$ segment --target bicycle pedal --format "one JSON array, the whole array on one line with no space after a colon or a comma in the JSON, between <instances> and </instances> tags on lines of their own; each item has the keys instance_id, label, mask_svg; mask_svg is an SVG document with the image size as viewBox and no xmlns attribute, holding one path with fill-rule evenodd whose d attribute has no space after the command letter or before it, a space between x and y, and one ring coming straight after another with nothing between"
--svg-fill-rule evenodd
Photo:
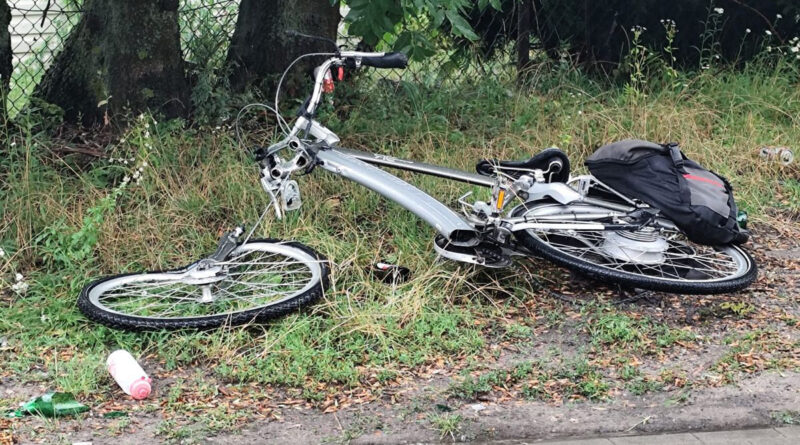
<instances>
[{"instance_id":1,"label":"bicycle pedal","mask_svg":"<svg viewBox=\"0 0 800 445\"><path fill-rule=\"evenodd\" d=\"M482 242L475 246L466 247L454 245L441 235L437 235L434 240L434 248L440 256L455 261L479 265L492 268L502 268L510 266L513 262L510 256L504 253L500 247L488 242Z\"/></svg>"}]
</instances>

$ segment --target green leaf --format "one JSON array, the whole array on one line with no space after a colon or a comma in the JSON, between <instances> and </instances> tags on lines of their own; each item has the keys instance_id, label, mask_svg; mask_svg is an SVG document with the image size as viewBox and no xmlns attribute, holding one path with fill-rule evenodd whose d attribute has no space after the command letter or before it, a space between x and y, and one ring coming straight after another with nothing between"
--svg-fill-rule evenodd
<instances>
[{"instance_id":1,"label":"green leaf","mask_svg":"<svg viewBox=\"0 0 800 445\"><path fill-rule=\"evenodd\" d=\"M448 20L452 25L454 33L463 37L471 41L477 41L479 38L467 21L456 11L447 10L445 14Z\"/></svg>"},{"instance_id":2,"label":"green leaf","mask_svg":"<svg viewBox=\"0 0 800 445\"><path fill-rule=\"evenodd\" d=\"M422 32L416 31L404 31L399 35L394 44L394 50L406 53L411 60L421 61L434 54L435 52L433 45Z\"/></svg>"},{"instance_id":3,"label":"green leaf","mask_svg":"<svg viewBox=\"0 0 800 445\"><path fill-rule=\"evenodd\" d=\"M445 16L444 12L440 8L436 8L429 11L429 12L433 20L433 28L439 28L442 24L444 22Z\"/></svg>"},{"instance_id":4,"label":"green leaf","mask_svg":"<svg viewBox=\"0 0 800 445\"><path fill-rule=\"evenodd\" d=\"M493 8L497 11L502 11L502 5L501 0L489 0L489 2Z\"/></svg>"}]
</instances>

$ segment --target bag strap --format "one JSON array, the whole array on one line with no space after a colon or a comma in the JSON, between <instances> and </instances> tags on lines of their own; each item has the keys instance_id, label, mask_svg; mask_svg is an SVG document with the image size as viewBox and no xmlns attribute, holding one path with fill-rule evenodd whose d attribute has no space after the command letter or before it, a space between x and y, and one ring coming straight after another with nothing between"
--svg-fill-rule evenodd
<instances>
[{"instance_id":1,"label":"bag strap","mask_svg":"<svg viewBox=\"0 0 800 445\"><path fill-rule=\"evenodd\" d=\"M675 166L680 170L684 170L684 159L683 155L680 150L678 143L674 142L670 142L663 145L663 146L670 156Z\"/></svg>"}]
</instances>

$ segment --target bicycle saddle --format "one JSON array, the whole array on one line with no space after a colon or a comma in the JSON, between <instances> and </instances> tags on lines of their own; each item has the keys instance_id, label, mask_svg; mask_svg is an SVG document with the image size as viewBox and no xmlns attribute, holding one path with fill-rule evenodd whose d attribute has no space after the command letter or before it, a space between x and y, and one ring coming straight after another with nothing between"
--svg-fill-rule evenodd
<instances>
[{"instance_id":1,"label":"bicycle saddle","mask_svg":"<svg viewBox=\"0 0 800 445\"><path fill-rule=\"evenodd\" d=\"M517 179L524 174L537 169L543 171L547 182L565 182L569 179L570 169L570 163L566 154L558 148L547 148L529 159L522 161L501 161L484 159L477 163L476 168L477 173L486 176L492 176L499 172Z\"/></svg>"}]
</instances>

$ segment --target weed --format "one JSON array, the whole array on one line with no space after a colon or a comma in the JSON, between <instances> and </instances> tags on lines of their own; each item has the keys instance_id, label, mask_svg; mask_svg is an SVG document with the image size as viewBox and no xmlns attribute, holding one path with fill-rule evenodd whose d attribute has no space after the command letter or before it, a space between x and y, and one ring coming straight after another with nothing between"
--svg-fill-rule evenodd
<instances>
[{"instance_id":1,"label":"weed","mask_svg":"<svg viewBox=\"0 0 800 445\"><path fill-rule=\"evenodd\" d=\"M620 372L620 377L624 380L628 381L634 379L640 375L640 370L635 366L625 364Z\"/></svg>"},{"instance_id":2,"label":"weed","mask_svg":"<svg viewBox=\"0 0 800 445\"><path fill-rule=\"evenodd\" d=\"M509 323L504 325L505 331L505 335L509 338L529 338L532 332L531 328L523 324L517 323Z\"/></svg>"},{"instance_id":3,"label":"weed","mask_svg":"<svg viewBox=\"0 0 800 445\"><path fill-rule=\"evenodd\" d=\"M631 381L626 384L626 388L634 395L642 395L649 392L656 392L662 389L663 385L661 382L651 379L647 377L636 377Z\"/></svg>"},{"instance_id":4,"label":"weed","mask_svg":"<svg viewBox=\"0 0 800 445\"><path fill-rule=\"evenodd\" d=\"M798 369L798 363L793 357L800 346L800 342L786 338L775 331L767 330L757 330L750 332L730 336L725 340L731 347L711 368L722 376L722 383L735 383L741 373L749 374L766 370Z\"/></svg>"},{"instance_id":5,"label":"weed","mask_svg":"<svg viewBox=\"0 0 800 445\"><path fill-rule=\"evenodd\" d=\"M460 430L463 419L462 415L448 413L446 414L433 414L429 416L429 420L431 423L440 434L440 439L449 436L453 440L455 440L455 436Z\"/></svg>"},{"instance_id":6,"label":"weed","mask_svg":"<svg viewBox=\"0 0 800 445\"><path fill-rule=\"evenodd\" d=\"M684 388L674 395L669 398L665 401L665 406L669 406L668 407L686 403L689 401L691 394L691 388Z\"/></svg>"},{"instance_id":7,"label":"weed","mask_svg":"<svg viewBox=\"0 0 800 445\"><path fill-rule=\"evenodd\" d=\"M796 425L800 424L800 412L791 410L784 410L780 411L775 411L770 413L770 417L778 423L784 425Z\"/></svg>"},{"instance_id":8,"label":"weed","mask_svg":"<svg viewBox=\"0 0 800 445\"><path fill-rule=\"evenodd\" d=\"M745 302L724 302L719 305L719 309L730 313L738 318L745 318L756 309L751 303Z\"/></svg>"}]
</instances>

